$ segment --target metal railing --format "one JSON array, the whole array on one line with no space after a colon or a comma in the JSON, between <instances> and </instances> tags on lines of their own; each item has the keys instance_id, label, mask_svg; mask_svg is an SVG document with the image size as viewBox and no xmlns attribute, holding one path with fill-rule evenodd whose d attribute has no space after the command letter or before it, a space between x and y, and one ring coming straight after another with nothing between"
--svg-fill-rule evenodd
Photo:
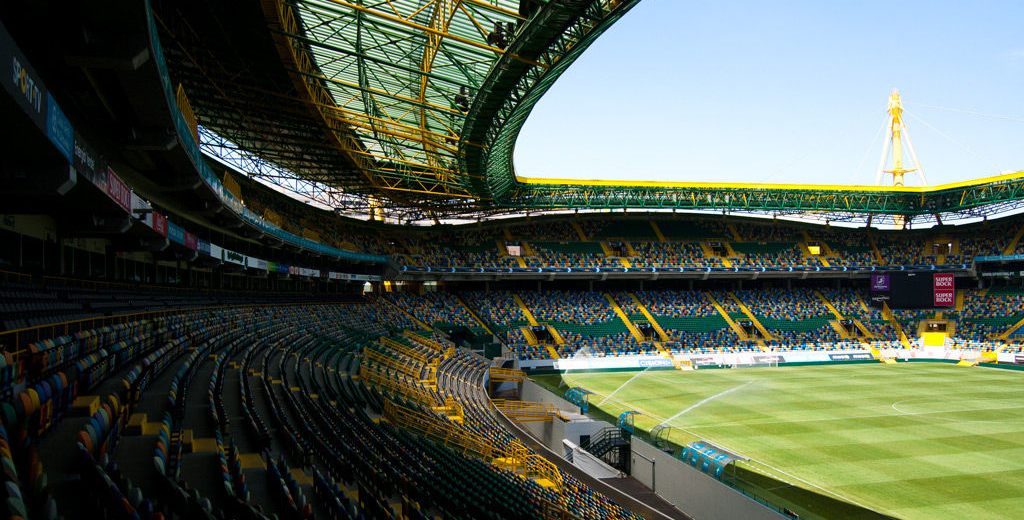
<instances>
[{"instance_id":1,"label":"metal railing","mask_svg":"<svg viewBox=\"0 0 1024 520\"><path fill-rule=\"evenodd\" d=\"M427 406L434 407L442 404L436 397L413 384L397 380L382 372L365 364L360 364L359 376L364 381L378 386L396 395Z\"/></svg>"},{"instance_id":2,"label":"metal railing","mask_svg":"<svg viewBox=\"0 0 1024 520\"><path fill-rule=\"evenodd\" d=\"M519 422L549 422L559 412L558 408L549 403L522 401L516 400L492 399L492 403L508 417Z\"/></svg>"},{"instance_id":3,"label":"metal railing","mask_svg":"<svg viewBox=\"0 0 1024 520\"><path fill-rule=\"evenodd\" d=\"M430 364L432 356L416 350L402 343L387 337L381 337L380 340L381 345L402 355L417 361L425 365Z\"/></svg>"},{"instance_id":4,"label":"metal railing","mask_svg":"<svg viewBox=\"0 0 1024 520\"><path fill-rule=\"evenodd\" d=\"M431 338L427 338L417 334L407 331L404 335L411 340L419 344L441 353L445 353L449 350L445 346Z\"/></svg>"},{"instance_id":5,"label":"metal railing","mask_svg":"<svg viewBox=\"0 0 1024 520\"><path fill-rule=\"evenodd\" d=\"M391 368L416 379L420 380L422 375L423 367L419 365L415 365L407 364L369 347L365 347L363 352L364 358L378 364Z\"/></svg>"},{"instance_id":6,"label":"metal railing","mask_svg":"<svg viewBox=\"0 0 1024 520\"><path fill-rule=\"evenodd\" d=\"M522 370L516 369L507 369L495 367L490 367L489 372L490 380L498 382L521 382L525 379L526 375Z\"/></svg>"},{"instance_id":7,"label":"metal railing","mask_svg":"<svg viewBox=\"0 0 1024 520\"><path fill-rule=\"evenodd\" d=\"M488 439L457 426L453 423L428 414L410 409L397 404L390 400L386 400L383 409L383 416L391 423L414 431L452 447L461 448L461 452L471 454L489 461L509 455L497 447Z\"/></svg>"}]
</instances>

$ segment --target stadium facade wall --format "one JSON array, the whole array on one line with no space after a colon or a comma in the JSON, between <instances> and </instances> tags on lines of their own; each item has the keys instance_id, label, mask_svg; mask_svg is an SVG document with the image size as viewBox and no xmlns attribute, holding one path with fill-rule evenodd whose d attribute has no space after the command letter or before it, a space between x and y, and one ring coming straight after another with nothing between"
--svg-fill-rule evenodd
<instances>
[{"instance_id":1,"label":"stadium facade wall","mask_svg":"<svg viewBox=\"0 0 1024 520\"><path fill-rule=\"evenodd\" d=\"M731 520L739 518L746 520L777 520L785 516L761 504L723 483L678 460L655 447L633 436L632 443L631 476L680 509L697 520Z\"/></svg>"}]
</instances>

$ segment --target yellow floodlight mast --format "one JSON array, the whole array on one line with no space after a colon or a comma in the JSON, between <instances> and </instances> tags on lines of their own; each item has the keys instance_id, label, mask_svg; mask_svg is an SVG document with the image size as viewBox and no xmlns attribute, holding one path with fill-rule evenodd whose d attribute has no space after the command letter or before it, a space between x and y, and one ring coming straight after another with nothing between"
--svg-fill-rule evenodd
<instances>
[{"instance_id":1,"label":"yellow floodlight mast","mask_svg":"<svg viewBox=\"0 0 1024 520\"><path fill-rule=\"evenodd\" d=\"M923 170L919 162L908 131L903 119L904 110L898 89L894 89L889 96L887 110L889 117L887 128L887 134L884 144L876 179L876 184L881 184L883 174L892 174L892 186L901 187L905 185L905 174L916 172L921 177L922 184L927 185ZM905 168L903 161L903 141L905 137L913 164L913 168ZM886 170L885 167L889 153L891 147L893 165L892 169Z\"/></svg>"}]
</instances>

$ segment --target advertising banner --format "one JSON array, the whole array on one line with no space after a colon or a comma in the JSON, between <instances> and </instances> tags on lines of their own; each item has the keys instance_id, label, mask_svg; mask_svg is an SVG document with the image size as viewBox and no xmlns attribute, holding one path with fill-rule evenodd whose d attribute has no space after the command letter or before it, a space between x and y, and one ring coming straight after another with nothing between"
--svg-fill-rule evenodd
<instances>
[{"instance_id":1,"label":"advertising banner","mask_svg":"<svg viewBox=\"0 0 1024 520\"><path fill-rule=\"evenodd\" d=\"M890 275L886 274L873 274L871 277L871 292L888 292L891 286Z\"/></svg>"},{"instance_id":2,"label":"advertising banner","mask_svg":"<svg viewBox=\"0 0 1024 520\"><path fill-rule=\"evenodd\" d=\"M18 48L13 39L4 27L0 24L0 65L4 71L2 82L4 88L21 109L29 116L39 129L45 131L47 123L46 116L47 100L47 93L41 79Z\"/></svg>"},{"instance_id":3,"label":"advertising banner","mask_svg":"<svg viewBox=\"0 0 1024 520\"><path fill-rule=\"evenodd\" d=\"M211 255L211 244L204 240L200 239L198 242L198 251L206 255Z\"/></svg>"},{"instance_id":4,"label":"advertising banner","mask_svg":"<svg viewBox=\"0 0 1024 520\"><path fill-rule=\"evenodd\" d=\"M46 132L49 139L69 162L72 161L74 146L74 132L70 123L51 94L47 94Z\"/></svg>"},{"instance_id":5,"label":"advertising banner","mask_svg":"<svg viewBox=\"0 0 1024 520\"><path fill-rule=\"evenodd\" d=\"M264 270L264 271L268 270L268 262L262 259L251 257L247 257L246 262L246 267L251 269Z\"/></svg>"},{"instance_id":6,"label":"advertising banner","mask_svg":"<svg viewBox=\"0 0 1024 520\"><path fill-rule=\"evenodd\" d=\"M316 269L307 268L294 266L290 266L288 271L290 274L305 277L320 277L320 270Z\"/></svg>"},{"instance_id":7,"label":"advertising banner","mask_svg":"<svg viewBox=\"0 0 1024 520\"><path fill-rule=\"evenodd\" d=\"M359 281L380 281L382 276L378 275L358 274L343 273L330 271L328 274L328 278L332 280Z\"/></svg>"},{"instance_id":8,"label":"advertising banner","mask_svg":"<svg viewBox=\"0 0 1024 520\"><path fill-rule=\"evenodd\" d=\"M717 364L716 360L712 357L691 357L690 360L692 365L697 366L708 366Z\"/></svg>"},{"instance_id":9,"label":"advertising banner","mask_svg":"<svg viewBox=\"0 0 1024 520\"><path fill-rule=\"evenodd\" d=\"M152 211L151 226L159 235L166 237L168 234L168 221L166 216L157 211Z\"/></svg>"},{"instance_id":10,"label":"advertising banner","mask_svg":"<svg viewBox=\"0 0 1024 520\"><path fill-rule=\"evenodd\" d=\"M106 190L107 194L127 212L130 212L131 206L131 191L126 184L119 179L114 171L108 167L107 172L107 183Z\"/></svg>"},{"instance_id":11,"label":"advertising banner","mask_svg":"<svg viewBox=\"0 0 1024 520\"><path fill-rule=\"evenodd\" d=\"M955 276L951 273L935 273L933 276L933 305L936 307L950 307L954 305L955 301Z\"/></svg>"},{"instance_id":12,"label":"advertising banner","mask_svg":"<svg viewBox=\"0 0 1024 520\"><path fill-rule=\"evenodd\" d=\"M673 366L672 360L660 356L640 355L629 355L627 356L592 357L563 358L554 361L554 368L558 370L576 370L622 368L636 368L659 367L669 368Z\"/></svg>"},{"instance_id":13,"label":"advertising banner","mask_svg":"<svg viewBox=\"0 0 1024 520\"><path fill-rule=\"evenodd\" d=\"M170 240L176 243L180 244L184 244L184 229L172 222L168 222L167 228L168 232L167 235Z\"/></svg>"},{"instance_id":14,"label":"advertising banner","mask_svg":"<svg viewBox=\"0 0 1024 520\"><path fill-rule=\"evenodd\" d=\"M72 164L77 173L81 176L87 179L106 193L106 177L105 168L102 166L100 156L90 147L76 134L74 138L74 155L72 160Z\"/></svg>"},{"instance_id":15,"label":"advertising banner","mask_svg":"<svg viewBox=\"0 0 1024 520\"><path fill-rule=\"evenodd\" d=\"M184 238L183 242L186 247L195 251L198 247L198 238L192 232L184 231Z\"/></svg>"},{"instance_id":16,"label":"advertising banner","mask_svg":"<svg viewBox=\"0 0 1024 520\"><path fill-rule=\"evenodd\" d=\"M874 357L869 353L858 353L849 353L829 354L829 358L833 361L840 361L863 360L870 360Z\"/></svg>"},{"instance_id":17,"label":"advertising banner","mask_svg":"<svg viewBox=\"0 0 1024 520\"><path fill-rule=\"evenodd\" d=\"M223 253L222 260L225 262L244 266L246 257L240 253L232 251L227 249L223 249Z\"/></svg>"},{"instance_id":18,"label":"advertising banner","mask_svg":"<svg viewBox=\"0 0 1024 520\"><path fill-rule=\"evenodd\" d=\"M222 260L223 254L223 249L219 246L215 244L211 243L209 246L209 252L210 256L219 260Z\"/></svg>"},{"instance_id":19,"label":"advertising banner","mask_svg":"<svg viewBox=\"0 0 1024 520\"><path fill-rule=\"evenodd\" d=\"M1024 254L1016 254L1012 255L1006 255L984 256L978 256L974 257L975 262L998 262L1019 261L1024 260Z\"/></svg>"}]
</instances>

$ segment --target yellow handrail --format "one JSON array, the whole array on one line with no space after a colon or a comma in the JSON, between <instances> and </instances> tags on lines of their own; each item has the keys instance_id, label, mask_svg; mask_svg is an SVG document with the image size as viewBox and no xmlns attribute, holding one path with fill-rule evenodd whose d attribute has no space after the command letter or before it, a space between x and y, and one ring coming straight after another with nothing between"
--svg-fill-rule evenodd
<instances>
[{"instance_id":1,"label":"yellow handrail","mask_svg":"<svg viewBox=\"0 0 1024 520\"><path fill-rule=\"evenodd\" d=\"M490 380L502 382L511 381L520 382L525 379L526 375L522 370L516 369L508 369L496 367L490 367L489 372Z\"/></svg>"},{"instance_id":2,"label":"yellow handrail","mask_svg":"<svg viewBox=\"0 0 1024 520\"><path fill-rule=\"evenodd\" d=\"M440 343L431 338L425 337L407 330L404 335L411 340L438 352L444 353L447 349Z\"/></svg>"},{"instance_id":3,"label":"yellow handrail","mask_svg":"<svg viewBox=\"0 0 1024 520\"><path fill-rule=\"evenodd\" d=\"M366 382L374 384L383 388L396 395L398 395L431 407L442 404L436 397L420 388L415 383L399 381L390 377L386 374L365 364L360 364L359 376Z\"/></svg>"},{"instance_id":4,"label":"yellow handrail","mask_svg":"<svg viewBox=\"0 0 1024 520\"><path fill-rule=\"evenodd\" d=\"M387 337L381 337L380 340L381 345L400 354L423 364L429 364L431 360L431 356L416 350L406 345Z\"/></svg>"},{"instance_id":5,"label":"yellow handrail","mask_svg":"<svg viewBox=\"0 0 1024 520\"><path fill-rule=\"evenodd\" d=\"M450 422L431 415L406 408L390 400L384 402L383 415L389 422L418 432L425 436L432 438L450 446L461 447L466 452L474 454L489 461L506 456L506 453L484 437L457 426Z\"/></svg>"},{"instance_id":6,"label":"yellow handrail","mask_svg":"<svg viewBox=\"0 0 1024 520\"><path fill-rule=\"evenodd\" d=\"M548 403L513 400L497 399L491 400L497 408L510 418L520 422L544 422L551 421L554 415L558 413L559 409L553 405Z\"/></svg>"},{"instance_id":7,"label":"yellow handrail","mask_svg":"<svg viewBox=\"0 0 1024 520\"><path fill-rule=\"evenodd\" d=\"M453 397L449 395L444 399L444 405L432 407L433 410L444 413L449 419L453 419L464 422L465 418L464 406Z\"/></svg>"},{"instance_id":8,"label":"yellow handrail","mask_svg":"<svg viewBox=\"0 0 1024 520\"><path fill-rule=\"evenodd\" d=\"M525 466L525 476L534 480L543 479L547 480L558 494L561 495L564 484L562 476L557 467L551 462L542 456L535 454L526 455Z\"/></svg>"},{"instance_id":9,"label":"yellow handrail","mask_svg":"<svg viewBox=\"0 0 1024 520\"><path fill-rule=\"evenodd\" d=\"M364 349L364 356L376 363L389 367L405 374L413 378L422 383L432 384L436 384L436 376L439 363L433 362L426 365L418 364L406 364L379 351L368 347ZM423 377L423 370L427 371L426 377Z\"/></svg>"}]
</instances>

